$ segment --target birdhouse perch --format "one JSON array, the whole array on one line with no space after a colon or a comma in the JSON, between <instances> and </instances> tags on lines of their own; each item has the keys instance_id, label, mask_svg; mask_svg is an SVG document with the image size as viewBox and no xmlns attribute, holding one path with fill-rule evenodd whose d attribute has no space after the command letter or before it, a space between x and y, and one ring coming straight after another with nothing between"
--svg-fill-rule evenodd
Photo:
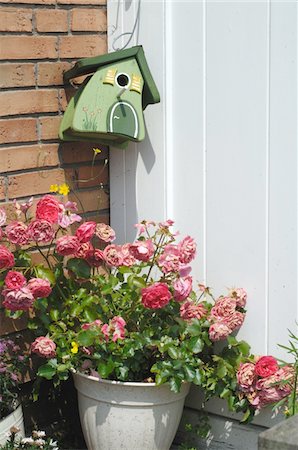
<instances>
[{"instance_id":1,"label":"birdhouse perch","mask_svg":"<svg viewBox=\"0 0 298 450\"><path fill-rule=\"evenodd\" d=\"M82 59L76 62L73 68L64 73L64 82L68 84L71 79L84 75L89 75L82 84L68 105L60 126L59 135L61 140L69 141L97 141L104 144L121 147L125 147L128 141L140 142L145 138L145 127L143 113L148 104L158 103L160 99L159 93L146 61L142 46L137 46L100 56Z\"/></svg>"}]
</instances>

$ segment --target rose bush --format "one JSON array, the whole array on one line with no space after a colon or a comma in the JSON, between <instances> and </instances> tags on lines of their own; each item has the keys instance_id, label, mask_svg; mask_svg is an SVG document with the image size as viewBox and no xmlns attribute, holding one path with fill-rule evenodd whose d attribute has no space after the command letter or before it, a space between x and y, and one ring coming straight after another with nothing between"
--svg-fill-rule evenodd
<instances>
[{"instance_id":1,"label":"rose bush","mask_svg":"<svg viewBox=\"0 0 298 450\"><path fill-rule=\"evenodd\" d=\"M37 202L35 217L31 217L32 199L20 205L15 202L17 219L8 224L4 210L0 210L1 235L0 252L0 277L2 281L2 304L10 317L16 318L29 311L29 328L35 332L36 337L30 350L40 358L39 376L59 382L68 378L70 371L83 371L99 377L123 381L154 381L158 384L169 383L173 391L179 391L182 382L187 381L203 387L207 398L215 396L227 399L232 410L240 410L257 401L249 398L260 396L259 405L266 405L266 398L274 398L271 387L257 382L263 375L277 377L275 361L268 357L258 362L249 361L249 345L243 341L238 342L232 334L239 329L245 319L246 293L243 288L233 288L224 296L214 298L209 288L199 283L196 293L191 272L191 263L196 255L196 243L192 237L186 236L177 241L177 234L170 231L174 223L171 219L164 222L143 221L136 225L137 235L134 243L113 244L116 237L113 229L107 224L84 221L73 233L70 226L81 221L75 202L62 202L54 195L46 195ZM38 250L45 264L33 264L30 249ZM237 380L241 389L241 396L237 390ZM278 395L287 389L279 387ZM236 375L239 363L243 364ZM221 340L222 346L214 345Z\"/></svg>"}]
</instances>

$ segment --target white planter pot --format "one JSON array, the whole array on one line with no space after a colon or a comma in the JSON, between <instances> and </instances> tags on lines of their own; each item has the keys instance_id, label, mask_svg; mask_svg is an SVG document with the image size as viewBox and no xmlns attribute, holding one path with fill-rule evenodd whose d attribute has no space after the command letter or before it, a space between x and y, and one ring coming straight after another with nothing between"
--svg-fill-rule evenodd
<instances>
[{"instance_id":1,"label":"white planter pot","mask_svg":"<svg viewBox=\"0 0 298 450\"><path fill-rule=\"evenodd\" d=\"M21 405L19 405L14 411L0 421L0 445L4 444L7 440L7 436L10 432L10 428L14 426L20 429L18 436L22 436L23 437L25 436L24 425L23 414Z\"/></svg>"},{"instance_id":2,"label":"white planter pot","mask_svg":"<svg viewBox=\"0 0 298 450\"><path fill-rule=\"evenodd\" d=\"M175 436L182 414L185 399L190 387L189 383L184 383L179 394L173 393L167 385L157 386L153 383L117 382L118 381L101 380L97 378L79 373L75 373L74 378L75 386L78 392L78 400L80 417L85 440L89 450L168 450Z\"/></svg>"}]
</instances>

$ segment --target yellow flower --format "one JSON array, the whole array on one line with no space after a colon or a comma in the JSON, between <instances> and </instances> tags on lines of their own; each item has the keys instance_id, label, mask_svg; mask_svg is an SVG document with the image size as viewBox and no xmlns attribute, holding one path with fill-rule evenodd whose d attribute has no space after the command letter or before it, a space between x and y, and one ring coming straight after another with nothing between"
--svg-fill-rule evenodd
<instances>
[{"instance_id":1,"label":"yellow flower","mask_svg":"<svg viewBox=\"0 0 298 450\"><path fill-rule=\"evenodd\" d=\"M67 196L70 191L70 190L69 186L65 183L64 183L60 185L58 190L59 194Z\"/></svg>"},{"instance_id":2,"label":"yellow flower","mask_svg":"<svg viewBox=\"0 0 298 450\"><path fill-rule=\"evenodd\" d=\"M59 188L57 184L53 184L51 185L50 186L50 192L54 192L52 193L58 192L58 190Z\"/></svg>"},{"instance_id":3,"label":"yellow flower","mask_svg":"<svg viewBox=\"0 0 298 450\"><path fill-rule=\"evenodd\" d=\"M98 148L93 148L94 153L97 154L101 153L103 151Z\"/></svg>"},{"instance_id":4,"label":"yellow flower","mask_svg":"<svg viewBox=\"0 0 298 450\"><path fill-rule=\"evenodd\" d=\"M74 354L78 353L78 348L79 348L77 343L74 341L72 343L71 341L72 349L71 347L71 352Z\"/></svg>"}]
</instances>

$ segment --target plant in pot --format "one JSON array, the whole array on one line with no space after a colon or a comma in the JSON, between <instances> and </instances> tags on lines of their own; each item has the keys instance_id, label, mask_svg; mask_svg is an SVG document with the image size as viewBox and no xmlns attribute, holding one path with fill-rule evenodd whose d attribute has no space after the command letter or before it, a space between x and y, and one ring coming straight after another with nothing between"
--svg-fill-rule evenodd
<instances>
[{"instance_id":1,"label":"plant in pot","mask_svg":"<svg viewBox=\"0 0 298 450\"><path fill-rule=\"evenodd\" d=\"M20 435L24 435L24 425L22 409L18 395L18 391L19 385L22 380L22 373L26 365L26 356L20 353L20 347L12 339L6 338L1 338L0 341L0 445L6 441L6 434L12 426L16 426L19 430Z\"/></svg>"},{"instance_id":2,"label":"plant in pot","mask_svg":"<svg viewBox=\"0 0 298 450\"><path fill-rule=\"evenodd\" d=\"M81 420L88 448L93 450L118 448L120 434L124 448L166 449L170 447L181 416L184 400L191 383L197 384L215 395L230 399L236 387L236 366L248 353L248 345L242 342L216 349L213 342L224 341L242 325L245 315L246 293L241 289L233 289L225 296L214 299L209 288L199 285L199 294L194 292L190 264L196 255L196 244L191 237L178 238L171 230L174 221L157 222L144 221L137 225L137 236L134 242L121 245L113 244L115 233L108 225L91 221L82 222L73 234L70 226L81 221L74 202L62 202L57 196L47 195L38 201L34 217L30 216L32 201L16 206L18 218L9 224L2 218L3 231L0 249L0 266L3 282L2 303L11 317L18 317L25 311L31 311L29 326L37 336L31 347L32 352L47 360L39 365L38 375L58 383L73 373L78 393ZM29 250L37 248L45 264L33 264ZM229 356L230 366L223 371L221 361L223 353ZM13 277L17 280L13 290L9 288L8 280ZM235 400L233 407L242 408Z\"/></svg>"}]
</instances>

